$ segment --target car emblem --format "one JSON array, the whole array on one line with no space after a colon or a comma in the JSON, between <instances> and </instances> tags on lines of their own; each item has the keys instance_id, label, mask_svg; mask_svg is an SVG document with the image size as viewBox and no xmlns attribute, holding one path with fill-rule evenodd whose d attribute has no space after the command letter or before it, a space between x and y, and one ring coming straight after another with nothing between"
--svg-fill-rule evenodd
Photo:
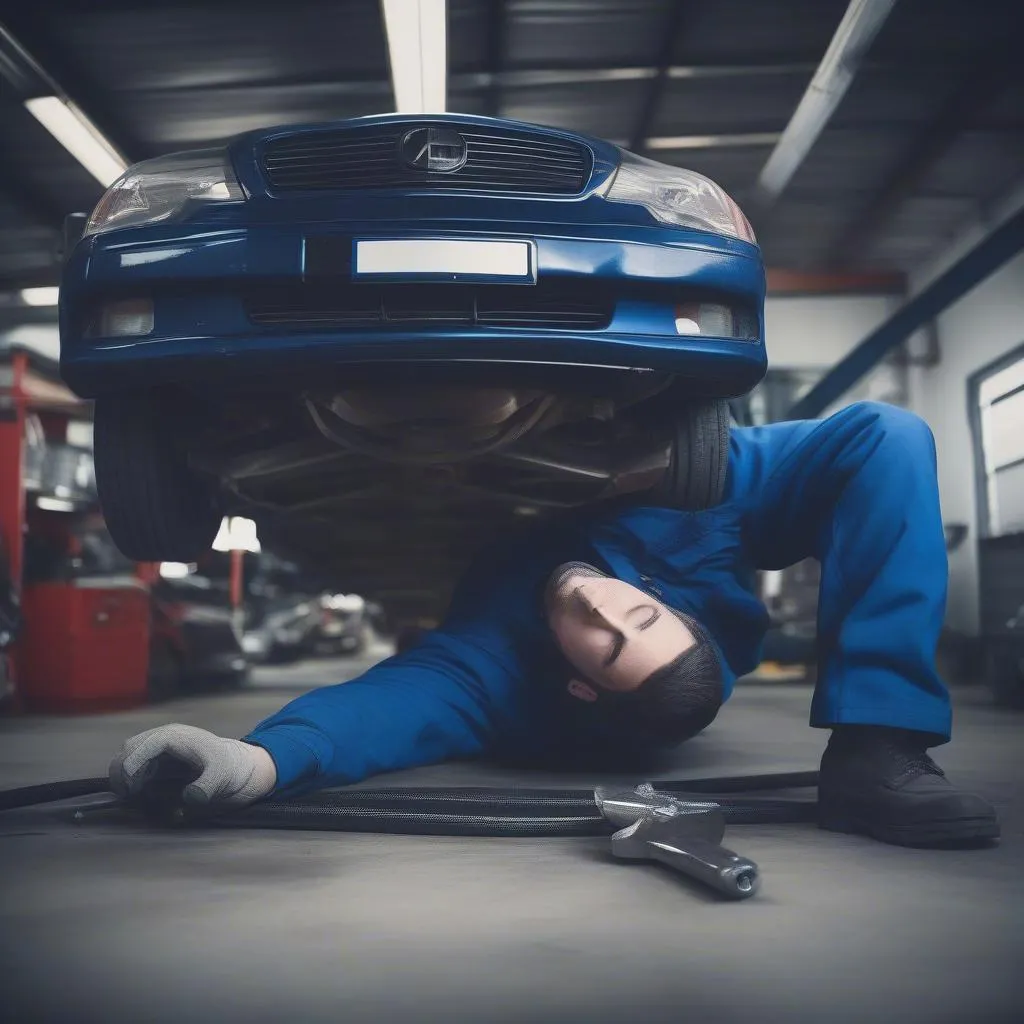
<instances>
[{"instance_id":1,"label":"car emblem","mask_svg":"<svg viewBox=\"0 0 1024 1024\"><path fill-rule=\"evenodd\" d=\"M456 132L445 129L424 127L411 130L402 137L399 148L402 159L409 167L430 172L450 173L458 170L465 165L468 155L468 148L465 139Z\"/></svg>"}]
</instances>

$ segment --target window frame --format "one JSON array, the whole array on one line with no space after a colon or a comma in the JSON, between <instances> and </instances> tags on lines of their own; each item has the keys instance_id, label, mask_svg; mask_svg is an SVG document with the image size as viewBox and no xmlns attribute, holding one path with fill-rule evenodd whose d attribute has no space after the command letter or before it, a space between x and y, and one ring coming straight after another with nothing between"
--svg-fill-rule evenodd
<instances>
[{"instance_id":1,"label":"window frame","mask_svg":"<svg viewBox=\"0 0 1024 1024\"><path fill-rule=\"evenodd\" d=\"M980 368L968 377L967 388L968 419L971 434L974 469L977 534L979 539L1002 536L1003 532L994 532L992 528L992 512L989 498L990 480L985 449L980 398L983 384L993 376L1024 360L1024 341L1005 354ZM1011 463L995 471L992 476L1001 470L1010 468L1017 463ZM1016 529L1006 532L1020 532Z\"/></svg>"}]
</instances>

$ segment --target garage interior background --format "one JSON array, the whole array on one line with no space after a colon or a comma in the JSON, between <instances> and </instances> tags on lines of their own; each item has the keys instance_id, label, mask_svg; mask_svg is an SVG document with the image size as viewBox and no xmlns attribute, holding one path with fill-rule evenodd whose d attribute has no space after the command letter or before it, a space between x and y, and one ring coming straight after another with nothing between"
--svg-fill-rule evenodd
<instances>
[{"instance_id":1,"label":"garage interior background","mask_svg":"<svg viewBox=\"0 0 1024 1024\"><path fill-rule=\"evenodd\" d=\"M90 489L88 409L62 388L57 370L56 297L64 216L91 208L124 163L213 142L252 128L392 111L446 110L519 119L592 133L668 163L696 169L723 185L751 217L770 269L767 332L771 371L762 386L733 410L740 423L767 422L797 411L816 414L865 396L906 406L926 418L936 435L943 506L950 539L947 673L961 681L978 681L981 656L1024 641L1024 272L1024 73L1019 55L1021 4L940 0L448 0L359 0L213 3L50 0L45 4L0 3L0 402L0 520L11 589L23 589L22 566L39 565L26 553L55 520L89 529L98 512ZM202 579L167 600L212 609L258 601L293 610L345 582L314 580L264 554L247 556L244 595L231 568L242 556L211 557ZM806 566L763 583L778 621L776 661L807 662L807 636L813 637L814 571ZM400 18L447 16L447 39L425 52L422 79L389 52L386 9ZM252 655L222 638L209 641L222 669ZM142 567L131 575L153 590L186 584ZM929 304L910 333L895 315L924 296ZM30 662L30 645L51 632L26 624L19 647ZM99 161L80 145L83 125L101 144ZM150 692L161 693L159 658L150 651ZM368 609L384 631L387 609ZM79 127L59 142L61 123Z\"/></svg>"}]
</instances>

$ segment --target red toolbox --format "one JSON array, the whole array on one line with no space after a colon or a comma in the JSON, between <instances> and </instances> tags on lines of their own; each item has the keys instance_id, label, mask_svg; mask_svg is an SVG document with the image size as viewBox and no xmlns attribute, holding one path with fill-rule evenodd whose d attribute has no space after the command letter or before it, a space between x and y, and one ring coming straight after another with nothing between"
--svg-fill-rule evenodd
<instances>
[{"instance_id":1,"label":"red toolbox","mask_svg":"<svg viewBox=\"0 0 1024 1024\"><path fill-rule=\"evenodd\" d=\"M18 645L18 692L26 711L59 712L102 711L134 707L146 703L149 649L150 597L146 586L136 578L124 577L26 585L22 593L23 630Z\"/></svg>"}]
</instances>

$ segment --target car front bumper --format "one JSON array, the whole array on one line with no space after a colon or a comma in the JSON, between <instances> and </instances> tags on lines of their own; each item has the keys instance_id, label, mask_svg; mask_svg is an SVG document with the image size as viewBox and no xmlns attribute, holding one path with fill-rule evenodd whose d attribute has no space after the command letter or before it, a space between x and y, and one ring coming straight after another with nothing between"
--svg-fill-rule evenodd
<instances>
[{"instance_id":1,"label":"car front bumper","mask_svg":"<svg viewBox=\"0 0 1024 1024\"><path fill-rule=\"evenodd\" d=\"M160 226L116 231L87 239L73 251L65 271L61 299L61 364L68 385L85 397L128 388L196 382L243 388L276 380L283 389L356 364L431 363L493 363L600 367L669 373L688 379L706 397L730 397L748 392L766 372L762 319L764 275L757 248L749 244L702 233L630 224L559 224L505 220L488 222L435 219L427 222L264 223ZM556 293L561 285L605 290L611 302L607 323L588 329L439 322L394 322L321 326L255 323L251 315L250 296L277 287L353 289L352 272L344 259L354 238L529 239L535 246L537 283ZM675 328L676 305L695 300L730 303L754 316L756 338L738 339L678 335ZM144 337L105 337L96 330L97 312L105 303L144 297L154 302L154 328ZM323 253L338 252L336 267ZM531 285L503 285L521 292Z\"/></svg>"}]
</instances>

